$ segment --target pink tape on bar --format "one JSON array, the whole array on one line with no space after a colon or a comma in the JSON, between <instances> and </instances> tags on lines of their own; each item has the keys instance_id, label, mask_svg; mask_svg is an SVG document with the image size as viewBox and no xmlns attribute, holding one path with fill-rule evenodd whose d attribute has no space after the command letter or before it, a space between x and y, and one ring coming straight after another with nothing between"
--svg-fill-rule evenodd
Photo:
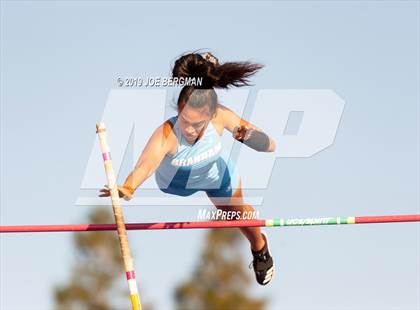
<instances>
[{"instance_id":1,"label":"pink tape on bar","mask_svg":"<svg viewBox=\"0 0 420 310\"><path fill-rule=\"evenodd\" d=\"M105 153L102 153L102 156L104 161L109 160L111 160L111 153L109 152Z\"/></svg>"},{"instance_id":2,"label":"pink tape on bar","mask_svg":"<svg viewBox=\"0 0 420 310\"><path fill-rule=\"evenodd\" d=\"M134 271L128 271L130 272L126 272L126 276L127 280L134 279L135 279L135 275Z\"/></svg>"}]
</instances>

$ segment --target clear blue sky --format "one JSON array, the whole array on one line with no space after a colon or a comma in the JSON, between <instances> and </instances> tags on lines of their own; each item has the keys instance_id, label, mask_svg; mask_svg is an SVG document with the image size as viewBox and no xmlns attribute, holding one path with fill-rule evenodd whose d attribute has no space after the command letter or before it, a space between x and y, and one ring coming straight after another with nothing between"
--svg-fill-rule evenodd
<instances>
[{"instance_id":1,"label":"clear blue sky","mask_svg":"<svg viewBox=\"0 0 420 310\"><path fill-rule=\"evenodd\" d=\"M117 76L167 76L172 60L183 51L209 47L222 61L252 59L265 63L266 67L254 80L255 88L332 89L347 102L334 145L310 158L282 158L277 160L260 212L263 218L350 215L377 215L419 213L419 1L296 1L169 2L99 1L1 1L1 225L86 222L88 207L74 206L94 139L94 124L101 118L107 98ZM269 309L420 309L420 232L418 223L330 227L287 228L270 231L272 250L278 269L274 282L268 287L252 286L254 295L270 297ZM67 278L73 258L71 233L1 236L0 309L53 309L51 287ZM188 278L200 251L205 231L130 232L130 239L140 284L144 285L143 295L159 309L169 309L173 306L172 290L179 281ZM167 206L146 210L139 208L125 209L127 223L152 216L156 221L184 217L196 218L196 210ZM159 275L143 266L159 265ZM244 241L244 253L248 254Z\"/></svg>"}]
</instances>

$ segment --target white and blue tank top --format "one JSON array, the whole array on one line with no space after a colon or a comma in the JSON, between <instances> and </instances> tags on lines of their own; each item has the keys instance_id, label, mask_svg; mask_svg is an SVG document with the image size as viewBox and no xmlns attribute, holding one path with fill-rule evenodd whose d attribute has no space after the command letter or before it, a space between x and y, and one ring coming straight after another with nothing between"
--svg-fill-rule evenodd
<instances>
[{"instance_id":1,"label":"white and blue tank top","mask_svg":"<svg viewBox=\"0 0 420 310\"><path fill-rule=\"evenodd\" d=\"M200 139L193 144L189 144L182 135L177 122L177 115L169 119L173 126L172 130L176 136L177 140L177 152L173 155L166 155L155 172L155 178L158 185L162 191L182 196L187 196L199 190L203 190L210 194L222 196L230 195L232 191L232 187L236 188L238 181L236 174L234 182L233 177L234 168L230 161L225 160L226 156L222 153L222 143L221 138L211 122L208 125Z\"/></svg>"}]
</instances>

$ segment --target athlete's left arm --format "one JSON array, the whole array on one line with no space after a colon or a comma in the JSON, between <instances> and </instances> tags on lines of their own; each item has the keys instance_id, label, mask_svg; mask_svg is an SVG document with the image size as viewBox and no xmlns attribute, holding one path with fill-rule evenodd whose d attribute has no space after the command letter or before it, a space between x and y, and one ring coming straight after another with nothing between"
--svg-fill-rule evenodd
<instances>
[{"instance_id":1,"label":"athlete's left arm","mask_svg":"<svg viewBox=\"0 0 420 310\"><path fill-rule=\"evenodd\" d=\"M228 108L220 104L219 104L217 109L217 113L225 128L230 131L235 139L258 151L265 152L274 152L276 148L276 142L260 129L254 125L247 121L241 118L234 112Z\"/></svg>"}]
</instances>

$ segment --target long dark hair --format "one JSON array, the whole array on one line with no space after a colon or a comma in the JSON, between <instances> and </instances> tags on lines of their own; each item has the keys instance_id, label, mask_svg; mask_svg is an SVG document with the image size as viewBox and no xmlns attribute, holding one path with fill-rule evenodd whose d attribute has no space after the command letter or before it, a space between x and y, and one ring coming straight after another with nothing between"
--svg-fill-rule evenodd
<instances>
[{"instance_id":1,"label":"long dark hair","mask_svg":"<svg viewBox=\"0 0 420 310\"><path fill-rule=\"evenodd\" d=\"M184 86L180 93L177 103L178 111L182 109L185 104L197 108L201 108L208 104L211 115L215 114L217 103L217 95L214 88L222 88L227 89L233 86L238 87L251 85L249 79L254 74L263 67L263 65L247 61L241 62L227 62L220 64L217 58L210 53L201 54L195 52L183 55L176 60L172 72L172 77L177 78L189 78L202 79L202 84L199 86Z\"/></svg>"}]
</instances>

